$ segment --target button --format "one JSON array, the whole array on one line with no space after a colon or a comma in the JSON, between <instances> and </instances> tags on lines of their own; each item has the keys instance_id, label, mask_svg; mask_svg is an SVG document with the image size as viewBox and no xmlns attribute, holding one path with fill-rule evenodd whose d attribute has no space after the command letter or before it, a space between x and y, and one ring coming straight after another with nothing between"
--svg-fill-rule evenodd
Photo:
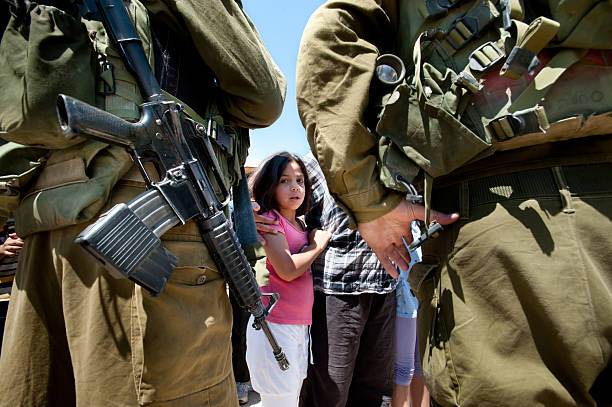
<instances>
[{"instance_id":1,"label":"button","mask_svg":"<svg viewBox=\"0 0 612 407\"><path fill-rule=\"evenodd\" d=\"M206 275L203 274L197 277L196 284L201 285L205 283L207 278Z\"/></svg>"}]
</instances>

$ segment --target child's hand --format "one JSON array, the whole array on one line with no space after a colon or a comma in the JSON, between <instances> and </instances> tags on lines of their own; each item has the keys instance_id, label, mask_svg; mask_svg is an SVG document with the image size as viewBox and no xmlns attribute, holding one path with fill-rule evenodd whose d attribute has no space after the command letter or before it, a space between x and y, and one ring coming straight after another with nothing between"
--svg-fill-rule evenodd
<instances>
[{"instance_id":1,"label":"child's hand","mask_svg":"<svg viewBox=\"0 0 612 407\"><path fill-rule=\"evenodd\" d=\"M312 245L321 250L323 250L327 245L331 237L331 233L329 231L317 229L315 229L310 232L309 239Z\"/></svg>"},{"instance_id":2,"label":"child's hand","mask_svg":"<svg viewBox=\"0 0 612 407\"><path fill-rule=\"evenodd\" d=\"M19 255L19 252L23 246L23 240L13 233L9 235L9 236L1 246L0 244L0 258L9 257L15 257Z\"/></svg>"}]
</instances>

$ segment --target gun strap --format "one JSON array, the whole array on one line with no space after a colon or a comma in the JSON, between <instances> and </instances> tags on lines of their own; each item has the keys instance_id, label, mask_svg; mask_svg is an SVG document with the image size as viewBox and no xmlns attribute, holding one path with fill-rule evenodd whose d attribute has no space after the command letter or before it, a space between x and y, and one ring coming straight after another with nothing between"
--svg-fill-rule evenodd
<instances>
[{"instance_id":1,"label":"gun strap","mask_svg":"<svg viewBox=\"0 0 612 407\"><path fill-rule=\"evenodd\" d=\"M241 167L241 178L238 184L234 185L233 190L234 212L234 220L235 220L237 236L240 244L244 247L258 242L257 233L247 182L247 178L245 172L244 167Z\"/></svg>"}]
</instances>

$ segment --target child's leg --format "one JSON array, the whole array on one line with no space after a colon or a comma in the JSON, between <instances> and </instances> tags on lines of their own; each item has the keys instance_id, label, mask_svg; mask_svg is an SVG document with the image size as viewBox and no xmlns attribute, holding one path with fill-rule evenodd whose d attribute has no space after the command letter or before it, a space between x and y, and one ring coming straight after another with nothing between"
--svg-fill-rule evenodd
<instances>
[{"instance_id":1,"label":"child's leg","mask_svg":"<svg viewBox=\"0 0 612 407\"><path fill-rule=\"evenodd\" d=\"M299 392L296 394L284 395L280 396L260 393L261 407L280 407L297 406L299 399Z\"/></svg>"},{"instance_id":2,"label":"child's leg","mask_svg":"<svg viewBox=\"0 0 612 407\"><path fill-rule=\"evenodd\" d=\"M288 371L281 371L273 355L271 347L264 333L260 330L255 330L252 326L253 318L251 317L247 330L247 347L246 358L250 373L253 389L259 393L262 401L262 407L275 407L279 406L288 407L297 406L302 383L306 375L308 352L308 326L302 325L288 325L268 323L270 330L285 354L290 365Z\"/></svg>"},{"instance_id":3,"label":"child's leg","mask_svg":"<svg viewBox=\"0 0 612 407\"><path fill-rule=\"evenodd\" d=\"M392 400L392 407L410 407L410 386L415 370L415 356L418 352L416 344L416 318L412 318L402 317L398 315L396 319L396 342L395 340L396 353L394 383L394 388Z\"/></svg>"},{"instance_id":4,"label":"child's leg","mask_svg":"<svg viewBox=\"0 0 612 407\"><path fill-rule=\"evenodd\" d=\"M430 396L428 390L425 385L420 368L421 365L419 356L418 333L416 335L417 339L415 342L414 362L415 370L409 389L411 405L413 407L430 407Z\"/></svg>"}]
</instances>

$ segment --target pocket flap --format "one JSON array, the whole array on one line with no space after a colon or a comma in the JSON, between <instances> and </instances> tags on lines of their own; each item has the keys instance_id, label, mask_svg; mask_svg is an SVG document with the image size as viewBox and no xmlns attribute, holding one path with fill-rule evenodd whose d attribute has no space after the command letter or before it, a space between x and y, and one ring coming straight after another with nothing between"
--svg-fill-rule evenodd
<instances>
[{"instance_id":1,"label":"pocket flap","mask_svg":"<svg viewBox=\"0 0 612 407\"><path fill-rule=\"evenodd\" d=\"M420 263L415 263L412 267L408 275L408 281L411 287L412 291L416 293L419 289L421 285L431 274L435 269L439 267L440 263L438 256L424 255Z\"/></svg>"},{"instance_id":2,"label":"pocket flap","mask_svg":"<svg viewBox=\"0 0 612 407\"><path fill-rule=\"evenodd\" d=\"M33 189L35 191L39 191L54 187L66 185L78 182L83 182L88 180L85 170L85 164L83 159L79 157L69 160L45 166L37 179Z\"/></svg>"}]
</instances>

